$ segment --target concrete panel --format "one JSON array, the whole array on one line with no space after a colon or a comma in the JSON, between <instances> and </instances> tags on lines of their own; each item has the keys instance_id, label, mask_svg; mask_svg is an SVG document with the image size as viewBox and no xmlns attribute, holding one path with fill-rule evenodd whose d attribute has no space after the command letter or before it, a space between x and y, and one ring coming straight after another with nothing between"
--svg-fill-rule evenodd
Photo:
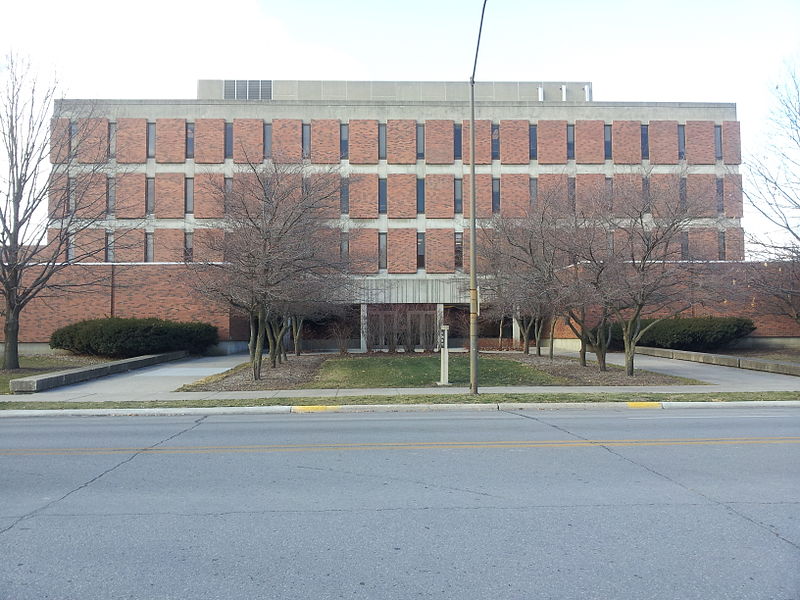
<instances>
[{"instance_id":1,"label":"concrete panel","mask_svg":"<svg viewBox=\"0 0 800 600\"><path fill-rule=\"evenodd\" d=\"M323 97L332 100L345 100L347 97L347 84L343 81L323 81L321 84Z\"/></svg>"},{"instance_id":2,"label":"concrete panel","mask_svg":"<svg viewBox=\"0 0 800 600\"><path fill-rule=\"evenodd\" d=\"M494 101L515 101L519 100L519 84L515 82L499 82L494 84Z\"/></svg>"},{"instance_id":3,"label":"concrete panel","mask_svg":"<svg viewBox=\"0 0 800 600\"><path fill-rule=\"evenodd\" d=\"M361 82L347 81L347 96L348 100L371 100L371 82Z\"/></svg>"},{"instance_id":4,"label":"concrete panel","mask_svg":"<svg viewBox=\"0 0 800 600\"><path fill-rule=\"evenodd\" d=\"M787 375L800 376L800 364L776 362L748 359L740 359L740 368Z\"/></svg>"},{"instance_id":5,"label":"concrete panel","mask_svg":"<svg viewBox=\"0 0 800 600\"><path fill-rule=\"evenodd\" d=\"M468 82L445 82L446 90L446 97L447 101L469 101L469 87Z\"/></svg>"},{"instance_id":6,"label":"concrete panel","mask_svg":"<svg viewBox=\"0 0 800 600\"><path fill-rule=\"evenodd\" d=\"M323 81L298 81L298 97L310 100L323 100Z\"/></svg>"}]
</instances>

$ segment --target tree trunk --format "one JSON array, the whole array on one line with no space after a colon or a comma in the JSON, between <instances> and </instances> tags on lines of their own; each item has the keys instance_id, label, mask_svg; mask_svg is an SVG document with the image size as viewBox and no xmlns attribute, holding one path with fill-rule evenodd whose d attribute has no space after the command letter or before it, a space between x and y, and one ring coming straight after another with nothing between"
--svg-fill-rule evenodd
<instances>
[{"instance_id":1,"label":"tree trunk","mask_svg":"<svg viewBox=\"0 0 800 600\"><path fill-rule=\"evenodd\" d=\"M276 341L274 337L274 331L272 328L271 323L267 323L266 327L266 331L269 348L269 356L270 368L276 368L277 364L277 346Z\"/></svg>"},{"instance_id":2,"label":"tree trunk","mask_svg":"<svg viewBox=\"0 0 800 600\"><path fill-rule=\"evenodd\" d=\"M265 319L265 311L263 307L259 307L258 312L256 341L254 345L254 353L252 361L253 369L253 374L254 380L261 380L261 369L263 353L264 337L266 328Z\"/></svg>"},{"instance_id":3,"label":"tree trunk","mask_svg":"<svg viewBox=\"0 0 800 600\"><path fill-rule=\"evenodd\" d=\"M256 343L256 339L258 335L257 322L257 316L255 312L251 311L250 310L249 315L250 337L249 336L248 347L250 360L252 363L255 356Z\"/></svg>"},{"instance_id":4,"label":"tree trunk","mask_svg":"<svg viewBox=\"0 0 800 600\"><path fill-rule=\"evenodd\" d=\"M535 341L536 339L536 352L537 356L542 356L541 352L542 332L544 322L541 317L536 317L533 322Z\"/></svg>"},{"instance_id":5,"label":"tree trunk","mask_svg":"<svg viewBox=\"0 0 800 600\"><path fill-rule=\"evenodd\" d=\"M296 356L300 356L301 352L301 345L302 327L305 320L301 317L292 317L292 330L294 342L294 352Z\"/></svg>"},{"instance_id":6,"label":"tree trunk","mask_svg":"<svg viewBox=\"0 0 800 600\"><path fill-rule=\"evenodd\" d=\"M4 345L3 368L8 370L20 368L19 361L19 309L15 307L12 308L8 306L8 302L6 302L6 318L4 326Z\"/></svg>"},{"instance_id":7,"label":"tree trunk","mask_svg":"<svg viewBox=\"0 0 800 600\"><path fill-rule=\"evenodd\" d=\"M638 333L633 330L634 325L637 331L639 321L637 318L634 324L624 321L622 323L622 333L624 345L625 363L625 367L626 375L630 377L634 377L634 361L636 345L633 337Z\"/></svg>"},{"instance_id":8,"label":"tree trunk","mask_svg":"<svg viewBox=\"0 0 800 600\"><path fill-rule=\"evenodd\" d=\"M554 359L554 336L556 325L556 319L553 317L551 317L550 332L550 338L549 357L550 361Z\"/></svg>"},{"instance_id":9,"label":"tree trunk","mask_svg":"<svg viewBox=\"0 0 800 600\"><path fill-rule=\"evenodd\" d=\"M581 331L580 342L579 359L582 367L587 367L586 359L587 347L585 334Z\"/></svg>"}]
</instances>

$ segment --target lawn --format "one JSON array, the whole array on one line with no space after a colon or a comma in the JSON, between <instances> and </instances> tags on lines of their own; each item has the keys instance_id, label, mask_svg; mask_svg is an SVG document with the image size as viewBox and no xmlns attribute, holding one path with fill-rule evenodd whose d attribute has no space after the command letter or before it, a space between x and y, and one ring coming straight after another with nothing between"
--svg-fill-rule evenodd
<instances>
[{"instance_id":1,"label":"lawn","mask_svg":"<svg viewBox=\"0 0 800 600\"><path fill-rule=\"evenodd\" d=\"M106 360L96 357L65 355L20 355L20 370L0 370L0 394L10 394L9 383L12 379L36 375L48 372L59 371L97 363Z\"/></svg>"},{"instance_id":2,"label":"lawn","mask_svg":"<svg viewBox=\"0 0 800 600\"><path fill-rule=\"evenodd\" d=\"M338 358L327 360L322 366L316 380L306 383L301 387L314 389L333 388L421 387L433 386L440 378L440 356L370 356L366 357ZM509 359L480 357L479 362L480 381L482 386L517 385L557 385L563 382L559 379L521 363ZM449 364L450 383L461 386L469 384L469 356L451 356Z\"/></svg>"}]
</instances>

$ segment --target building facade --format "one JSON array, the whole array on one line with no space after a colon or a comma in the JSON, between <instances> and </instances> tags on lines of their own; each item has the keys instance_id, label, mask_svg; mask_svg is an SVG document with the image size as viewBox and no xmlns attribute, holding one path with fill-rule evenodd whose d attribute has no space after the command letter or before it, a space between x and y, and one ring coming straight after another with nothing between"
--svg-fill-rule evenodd
<instances>
[{"instance_id":1,"label":"building facade","mask_svg":"<svg viewBox=\"0 0 800 600\"><path fill-rule=\"evenodd\" d=\"M204 317L219 326L224 340L242 339L244 332L226 308L208 308L203 301L175 281L186 260L223 260L219 257L195 255L225 216L224 203L211 191L229 185L244 164L266 164L274 160L308 163L310 169L337 167L342 178L337 224L342 230L342 251L354 256L354 276L361 278L361 324L371 318L370 310L402 303L438 313L468 303L465 291L470 188L469 165L469 86L462 82L396 82L201 80L197 100L62 100L57 128L85 118L87 105L101 152L84 163L103 161L108 215L97 223L96 243L106 246L94 269L116 270L119 289L97 292L102 299L94 313L130 316ZM593 189L621 182L645 191L668 182L677 183L674 202L690 202L697 209L682 245L682 259L737 262L744 259L739 125L734 104L594 102L590 82L491 82L476 84L476 166L477 218L482 222L496 215L522 217L532 205L559 196L567 210L574 210ZM86 316L86 303L64 300L65 308L41 326L23 329L23 339L42 342L53 328ZM126 229L126 245L115 247L115 231ZM362 326L361 346L369 345ZM71 175L80 178L79 163Z\"/></svg>"}]
</instances>

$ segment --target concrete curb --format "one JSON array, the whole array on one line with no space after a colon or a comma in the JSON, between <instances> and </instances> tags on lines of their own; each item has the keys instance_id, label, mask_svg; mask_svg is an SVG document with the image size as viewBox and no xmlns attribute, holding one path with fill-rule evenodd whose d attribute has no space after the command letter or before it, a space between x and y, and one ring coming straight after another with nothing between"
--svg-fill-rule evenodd
<instances>
[{"instance_id":1,"label":"concrete curb","mask_svg":"<svg viewBox=\"0 0 800 600\"><path fill-rule=\"evenodd\" d=\"M184 350L166 353L147 355L89 366L48 373L15 379L10 381L9 386L12 394L28 394L91 380L110 375L122 373L136 369L172 361L187 357L188 353Z\"/></svg>"},{"instance_id":2,"label":"concrete curb","mask_svg":"<svg viewBox=\"0 0 800 600\"><path fill-rule=\"evenodd\" d=\"M757 408L800 408L800 401L735 401L731 402L587 402L563 403L415 404L343 405L238 407L188 408L81 409L45 410L0 410L0 418L55 417L193 416L272 414L366 413L434 412L463 411L471 412L545 410L572 410L611 409L629 411L653 409L670 409L689 408L696 409Z\"/></svg>"}]
</instances>

